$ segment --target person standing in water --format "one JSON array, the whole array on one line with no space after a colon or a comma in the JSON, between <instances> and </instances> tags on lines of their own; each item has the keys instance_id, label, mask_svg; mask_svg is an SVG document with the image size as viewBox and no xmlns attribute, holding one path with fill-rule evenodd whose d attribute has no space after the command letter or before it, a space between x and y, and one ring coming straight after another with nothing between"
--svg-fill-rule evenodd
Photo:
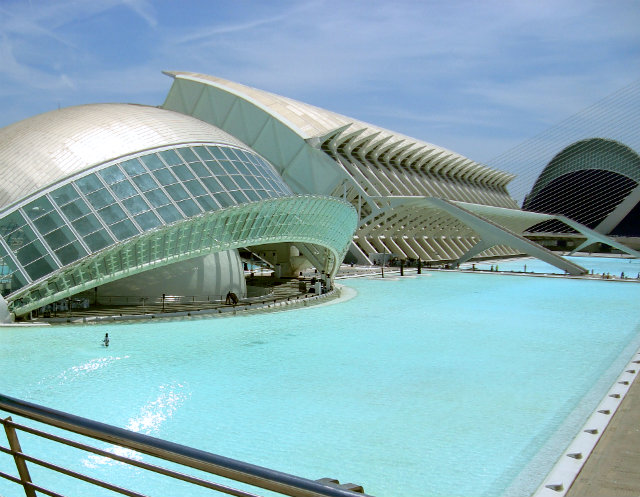
<instances>
[{"instance_id":1,"label":"person standing in water","mask_svg":"<svg viewBox=\"0 0 640 497\"><path fill-rule=\"evenodd\" d=\"M109 338L108 333L106 333L104 338L103 341L104 346L107 347L109 346Z\"/></svg>"}]
</instances>

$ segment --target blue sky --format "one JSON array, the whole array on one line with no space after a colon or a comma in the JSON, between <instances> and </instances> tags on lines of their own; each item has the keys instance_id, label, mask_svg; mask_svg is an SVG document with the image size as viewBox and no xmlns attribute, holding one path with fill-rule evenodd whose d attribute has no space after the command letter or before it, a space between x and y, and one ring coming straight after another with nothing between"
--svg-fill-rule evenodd
<instances>
[{"instance_id":1,"label":"blue sky","mask_svg":"<svg viewBox=\"0 0 640 497\"><path fill-rule=\"evenodd\" d=\"M172 81L161 70L183 70L211 74L294 98L443 146L483 163L640 78L640 2L636 0L428 1L302 0L298 1L56 0L0 0L0 126L60 107L97 102L128 102L161 105Z\"/></svg>"}]
</instances>

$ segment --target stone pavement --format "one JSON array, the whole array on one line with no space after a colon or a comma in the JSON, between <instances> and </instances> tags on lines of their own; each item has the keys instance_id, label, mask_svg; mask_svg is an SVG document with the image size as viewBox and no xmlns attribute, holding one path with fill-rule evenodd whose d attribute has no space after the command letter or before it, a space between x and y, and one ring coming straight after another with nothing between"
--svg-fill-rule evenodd
<instances>
[{"instance_id":1,"label":"stone pavement","mask_svg":"<svg viewBox=\"0 0 640 497\"><path fill-rule=\"evenodd\" d=\"M567 497L627 496L640 497L640 380L636 378L582 469L575 481L566 494Z\"/></svg>"}]
</instances>

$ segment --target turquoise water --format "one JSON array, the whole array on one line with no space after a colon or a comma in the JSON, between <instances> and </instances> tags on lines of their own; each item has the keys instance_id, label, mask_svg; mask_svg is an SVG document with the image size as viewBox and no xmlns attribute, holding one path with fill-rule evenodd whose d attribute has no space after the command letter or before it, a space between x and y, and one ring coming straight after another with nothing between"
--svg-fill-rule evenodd
<instances>
[{"instance_id":1,"label":"turquoise water","mask_svg":"<svg viewBox=\"0 0 640 497\"><path fill-rule=\"evenodd\" d=\"M569 256L565 258L583 267L594 274L610 274L611 276L620 277L623 273L626 278L636 279L640 277L640 259L614 258L573 256ZM564 271L541 260L532 258L516 258L518 259L502 260L497 262L493 261L477 263L466 263L461 265L461 269L470 269L473 265L478 270L488 270L497 266L500 271L531 272L536 273L559 274L564 274Z\"/></svg>"},{"instance_id":2,"label":"turquoise water","mask_svg":"<svg viewBox=\"0 0 640 497\"><path fill-rule=\"evenodd\" d=\"M343 280L359 294L343 303L268 314L185 321L0 330L0 391L9 395L137 431L313 479L328 477L362 484L369 495L384 496L437 496L526 495L534 491L640 344L640 284L618 282L500 276L474 273L435 272L419 277ZM146 476L105 459L83 455L74 466L110 481L135 481L139 489L162 495L210 495L195 489L188 493L149 482ZM15 473L9 457L0 454L0 470ZM0 480L0 495L21 495L14 489ZM55 450L57 460L79 459L75 454ZM23 447L39 449L41 444L24 436ZM98 345L106 331L112 339L108 350ZM52 478L35 467L36 478Z\"/></svg>"}]
</instances>

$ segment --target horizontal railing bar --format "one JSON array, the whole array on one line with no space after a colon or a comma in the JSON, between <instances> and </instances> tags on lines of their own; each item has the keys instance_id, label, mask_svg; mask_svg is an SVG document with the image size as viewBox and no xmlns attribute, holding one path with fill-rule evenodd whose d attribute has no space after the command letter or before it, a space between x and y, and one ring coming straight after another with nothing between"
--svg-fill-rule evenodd
<instances>
[{"instance_id":1,"label":"horizontal railing bar","mask_svg":"<svg viewBox=\"0 0 640 497\"><path fill-rule=\"evenodd\" d=\"M1 477L18 484L21 486L26 485L41 493L44 493L52 497L65 497L64 495L56 493L38 485L34 484L30 482L24 482L17 478L4 472L0 471L0 477Z\"/></svg>"},{"instance_id":2,"label":"horizontal railing bar","mask_svg":"<svg viewBox=\"0 0 640 497\"><path fill-rule=\"evenodd\" d=\"M145 494L142 494L89 476L69 469L43 460L24 453L11 450L4 447L0 446L0 452L6 453L13 456L38 465L54 471L89 483L129 497L150 497Z\"/></svg>"},{"instance_id":3,"label":"horizontal railing bar","mask_svg":"<svg viewBox=\"0 0 640 497\"><path fill-rule=\"evenodd\" d=\"M82 435L118 445L149 455L252 485L294 497L348 497L363 496L347 490L328 486L315 481L255 465L135 432L17 399L0 394L0 409L21 416Z\"/></svg>"},{"instance_id":4,"label":"horizontal railing bar","mask_svg":"<svg viewBox=\"0 0 640 497\"><path fill-rule=\"evenodd\" d=\"M11 421L0 418L0 424L8 424L21 431L88 452L89 452L153 472L211 489L237 497L260 497L260 496L220 484L168 469L163 467L140 461L123 456L79 442L52 434L24 425Z\"/></svg>"}]
</instances>

